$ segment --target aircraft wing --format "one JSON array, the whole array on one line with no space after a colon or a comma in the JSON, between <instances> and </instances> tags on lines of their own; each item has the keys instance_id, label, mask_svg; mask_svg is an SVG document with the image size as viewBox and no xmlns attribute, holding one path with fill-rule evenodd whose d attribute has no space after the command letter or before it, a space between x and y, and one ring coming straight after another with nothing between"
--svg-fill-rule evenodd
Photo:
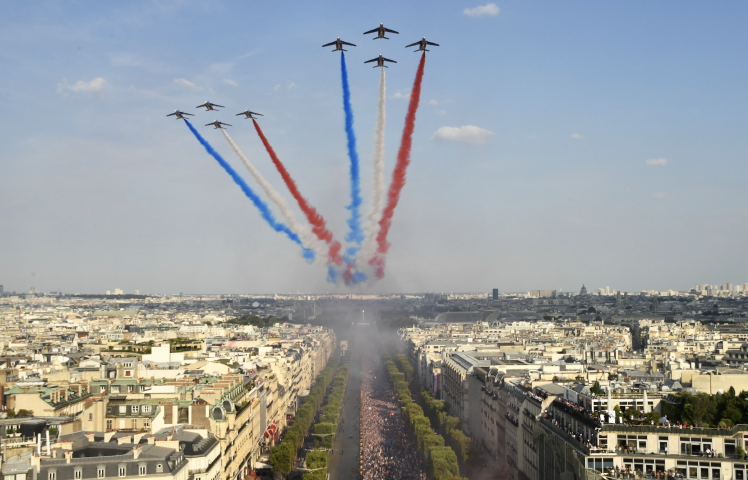
<instances>
[{"instance_id":1,"label":"aircraft wing","mask_svg":"<svg viewBox=\"0 0 748 480\"><path fill-rule=\"evenodd\" d=\"M334 42L331 42L322 46L322 47L326 47L331 46L336 44L336 41L332 41Z\"/></svg>"},{"instance_id":2,"label":"aircraft wing","mask_svg":"<svg viewBox=\"0 0 748 480\"><path fill-rule=\"evenodd\" d=\"M396 61L388 59L383 57L383 60L386 61L394 63L398 63Z\"/></svg>"},{"instance_id":3,"label":"aircraft wing","mask_svg":"<svg viewBox=\"0 0 748 480\"><path fill-rule=\"evenodd\" d=\"M341 41L342 44L352 46L357 46L354 44L343 41Z\"/></svg>"},{"instance_id":4,"label":"aircraft wing","mask_svg":"<svg viewBox=\"0 0 748 480\"><path fill-rule=\"evenodd\" d=\"M224 122L219 122L220 125L232 126L231 124L223 123Z\"/></svg>"},{"instance_id":5,"label":"aircraft wing","mask_svg":"<svg viewBox=\"0 0 748 480\"><path fill-rule=\"evenodd\" d=\"M405 48L407 48L415 46L420 44L420 41L419 41L417 42L416 42L412 44L406 46Z\"/></svg>"},{"instance_id":6,"label":"aircraft wing","mask_svg":"<svg viewBox=\"0 0 748 480\"><path fill-rule=\"evenodd\" d=\"M212 104L212 106L217 107L224 108L226 107L216 104Z\"/></svg>"},{"instance_id":7,"label":"aircraft wing","mask_svg":"<svg viewBox=\"0 0 748 480\"><path fill-rule=\"evenodd\" d=\"M426 43L429 45L438 46L440 45L438 44L427 41Z\"/></svg>"},{"instance_id":8,"label":"aircraft wing","mask_svg":"<svg viewBox=\"0 0 748 480\"><path fill-rule=\"evenodd\" d=\"M186 115L193 116L195 115L184 112L179 112L183 115Z\"/></svg>"},{"instance_id":9,"label":"aircraft wing","mask_svg":"<svg viewBox=\"0 0 748 480\"><path fill-rule=\"evenodd\" d=\"M241 112L241 113L235 115L237 116L246 115L246 114L245 112Z\"/></svg>"},{"instance_id":10,"label":"aircraft wing","mask_svg":"<svg viewBox=\"0 0 748 480\"><path fill-rule=\"evenodd\" d=\"M207 107L207 104L202 104L200 105L199 105L195 108L197 108Z\"/></svg>"},{"instance_id":11,"label":"aircraft wing","mask_svg":"<svg viewBox=\"0 0 748 480\"><path fill-rule=\"evenodd\" d=\"M215 122L207 124L204 126L208 126L215 125Z\"/></svg>"},{"instance_id":12,"label":"aircraft wing","mask_svg":"<svg viewBox=\"0 0 748 480\"><path fill-rule=\"evenodd\" d=\"M372 33L376 33L378 30L378 28L376 28L369 31L365 32L364 31L364 35Z\"/></svg>"},{"instance_id":13,"label":"aircraft wing","mask_svg":"<svg viewBox=\"0 0 748 480\"><path fill-rule=\"evenodd\" d=\"M395 31L390 29L384 28L385 31L391 33L399 34L399 32Z\"/></svg>"},{"instance_id":14,"label":"aircraft wing","mask_svg":"<svg viewBox=\"0 0 748 480\"><path fill-rule=\"evenodd\" d=\"M368 63L377 61L378 59L379 58L375 58L370 60L364 62L364 63Z\"/></svg>"},{"instance_id":15,"label":"aircraft wing","mask_svg":"<svg viewBox=\"0 0 748 480\"><path fill-rule=\"evenodd\" d=\"M175 112L167 115L168 116L173 116L178 114Z\"/></svg>"}]
</instances>

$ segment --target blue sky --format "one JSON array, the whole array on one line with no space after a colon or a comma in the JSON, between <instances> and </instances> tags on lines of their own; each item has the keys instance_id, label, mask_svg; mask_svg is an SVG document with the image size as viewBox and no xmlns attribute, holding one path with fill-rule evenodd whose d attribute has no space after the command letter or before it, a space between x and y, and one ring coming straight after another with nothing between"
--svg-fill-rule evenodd
<instances>
[{"instance_id":1,"label":"blue sky","mask_svg":"<svg viewBox=\"0 0 748 480\"><path fill-rule=\"evenodd\" d=\"M386 279L357 291L519 291L542 288L570 290L608 285L621 290L688 288L698 283L747 282L746 165L747 5L743 2L498 2L471 15L465 13L489 3L466 1L395 2L39 2L0 2L0 132L0 282L8 290L38 289L96 293L117 288L147 292L207 292L338 291L325 282L324 268L304 264L295 245L265 225L256 210L181 123L164 115L177 108L194 114L204 136L243 174L243 167L219 133L201 125L216 119L233 124L231 135L257 167L285 194L281 181L250 124L233 114L248 108L263 113L262 128L308 198L320 210L339 239L344 235L349 191L338 55L319 47L338 36L358 45L347 53L365 202L371 189L370 168L377 98L378 70L362 63L380 53L399 62L387 70L386 162L389 174L394 162L418 55L403 46L424 36L440 44L428 55L408 181L393 222ZM381 22L401 33L386 41L361 35ZM228 107L217 115L193 108L207 99Z\"/></svg>"}]
</instances>

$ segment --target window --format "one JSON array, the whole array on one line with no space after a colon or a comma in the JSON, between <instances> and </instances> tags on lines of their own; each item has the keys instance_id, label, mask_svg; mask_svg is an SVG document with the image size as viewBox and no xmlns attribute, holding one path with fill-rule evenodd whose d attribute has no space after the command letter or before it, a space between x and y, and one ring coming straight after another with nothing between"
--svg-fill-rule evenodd
<instances>
[{"instance_id":1,"label":"window","mask_svg":"<svg viewBox=\"0 0 748 480\"><path fill-rule=\"evenodd\" d=\"M147 473L147 465L139 465L139 475L141 476L145 476Z\"/></svg>"},{"instance_id":2,"label":"window","mask_svg":"<svg viewBox=\"0 0 748 480\"><path fill-rule=\"evenodd\" d=\"M135 405L131 406L131 411L133 414L138 413L139 409L139 407L138 405Z\"/></svg>"},{"instance_id":3,"label":"window","mask_svg":"<svg viewBox=\"0 0 748 480\"><path fill-rule=\"evenodd\" d=\"M74 472L74 479L77 480L81 480L82 478L82 470L81 468L77 468Z\"/></svg>"},{"instance_id":4,"label":"window","mask_svg":"<svg viewBox=\"0 0 748 480\"><path fill-rule=\"evenodd\" d=\"M132 429L137 430L137 419L132 419Z\"/></svg>"},{"instance_id":5,"label":"window","mask_svg":"<svg viewBox=\"0 0 748 480\"><path fill-rule=\"evenodd\" d=\"M133 367L133 363L131 362L125 362L124 364L123 362L123 367L126 368L131 368Z\"/></svg>"},{"instance_id":6,"label":"window","mask_svg":"<svg viewBox=\"0 0 748 480\"><path fill-rule=\"evenodd\" d=\"M150 413L151 411L151 405L143 405L142 408L142 412L145 413Z\"/></svg>"},{"instance_id":7,"label":"window","mask_svg":"<svg viewBox=\"0 0 748 480\"><path fill-rule=\"evenodd\" d=\"M119 413L122 414L126 414L127 410L127 406L125 405L120 405L119 408Z\"/></svg>"},{"instance_id":8,"label":"window","mask_svg":"<svg viewBox=\"0 0 748 480\"><path fill-rule=\"evenodd\" d=\"M56 470L50 470L48 473L48 480L56 480Z\"/></svg>"},{"instance_id":9,"label":"window","mask_svg":"<svg viewBox=\"0 0 748 480\"><path fill-rule=\"evenodd\" d=\"M113 429L112 420L107 420L107 430L111 430Z\"/></svg>"},{"instance_id":10,"label":"window","mask_svg":"<svg viewBox=\"0 0 748 480\"><path fill-rule=\"evenodd\" d=\"M144 420L143 424L143 428L146 430L148 430L150 426L149 420Z\"/></svg>"},{"instance_id":11,"label":"window","mask_svg":"<svg viewBox=\"0 0 748 480\"><path fill-rule=\"evenodd\" d=\"M89 416L88 420L91 421L93 420L93 414L91 413L89 413L88 418Z\"/></svg>"},{"instance_id":12,"label":"window","mask_svg":"<svg viewBox=\"0 0 748 480\"><path fill-rule=\"evenodd\" d=\"M126 466L124 465L119 465L118 470L119 477L125 477L126 475Z\"/></svg>"},{"instance_id":13,"label":"window","mask_svg":"<svg viewBox=\"0 0 748 480\"><path fill-rule=\"evenodd\" d=\"M97 478L105 478L106 470L104 466L101 466L97 467Z\"/></svg>"}]
</instances>

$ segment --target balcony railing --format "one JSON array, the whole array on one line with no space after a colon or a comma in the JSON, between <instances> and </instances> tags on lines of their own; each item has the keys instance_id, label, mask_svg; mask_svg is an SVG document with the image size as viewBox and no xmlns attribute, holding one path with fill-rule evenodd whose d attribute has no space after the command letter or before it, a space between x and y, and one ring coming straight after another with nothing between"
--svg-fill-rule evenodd
<instances>
[{"instance_id":1,"label":"balcony railing","mask_svg":"<svg viewBox=\"0 0 748 480\"><path fill-rule=\"evenodd\" d=\"M602 426L602 432L616 432L639 433L655 433L663 435L668 433L688 435L713 436L733 436L739 433L744 433L748 432L748 425L745 424L737 425L731 428L702 428L698 427L678 428L674 426L669 427L648 425L636 426L617 424L606 424Z\"/></svg>"}]
</instances>

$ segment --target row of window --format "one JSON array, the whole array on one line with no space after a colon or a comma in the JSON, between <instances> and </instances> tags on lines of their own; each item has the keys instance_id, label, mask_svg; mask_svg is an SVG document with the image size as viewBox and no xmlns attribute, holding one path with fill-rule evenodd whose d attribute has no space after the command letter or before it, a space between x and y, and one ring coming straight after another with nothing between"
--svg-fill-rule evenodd
<instances>
[{"instance_id":1,"label":"row of window","mask_svg":"<svg viewBox=\"0 0 748 480\"><path fill-rule=\"evenodd\" d=\"M118 408L118 412L121 414L126 414L128 406L130 407L130 410L133 414L141 412L144 413L152 413L153 405L120 405ZM111 413L112 409L108 407L108 412Z\"/></svg>"},{"instance_id":2,"label":"row of window","mask_svg":"<svg viewBox=\"0 0 748 480\"><path fill-rule=\"evenodd\" d=\"M97 469L97 479L106 478L106 466L99 466ZM127 465L118 465L118 477L127 477ZM138 476L147 476L147 465L141 464L138 467ZM83 480L83 473L81 468L76 468L74 471L74 480ZM57 480L57 470L48 470L48 480ZM163 470L163 464L157 464L156 469L157 473L161 473ZM7 475L5 480L13 480L7 478Z\"/></svg>"}]
</instances>

